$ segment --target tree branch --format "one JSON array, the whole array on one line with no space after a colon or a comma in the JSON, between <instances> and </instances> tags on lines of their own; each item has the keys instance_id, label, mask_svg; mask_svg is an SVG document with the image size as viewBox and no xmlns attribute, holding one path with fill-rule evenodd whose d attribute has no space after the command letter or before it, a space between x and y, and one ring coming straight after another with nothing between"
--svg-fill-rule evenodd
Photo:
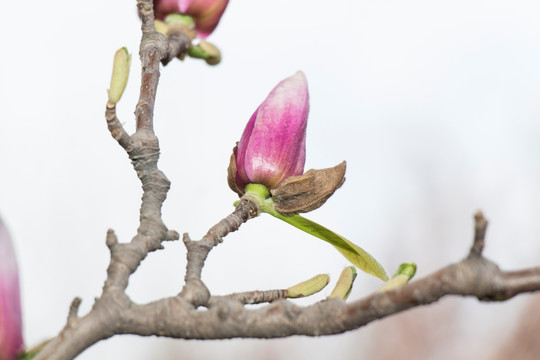
<instances>
[{"instance_id":1,"label":"tree branch","mask_svg":"<svg viewBox=\"0 0 540 360\"><path fill-rule=\"evenodd\" d=\"M140 96L135 112L136 118L136 126L137 130L144 128L153 132L153 112L160 73L160 62L167 57L168 43L164 35L156 32L154 25L154 18L153 5L152 1L144 0L138 0L137 5L142 21L141 29L143 33L139 52L141 61L142 70Z\"/></svg>"},{"instance_id":2,"label":"tree branch","mask_svg":"<svg viewBox=\"0 0 540 360\"><path fill-rule=\"evenodd\" d=\"M482 211L477 211L474 216L475 223L473 244L471 248L469 253L469 257L476 257L481 256L484 248L485 242L485 236L488 223L484 217Z\"/></svg>"},{"instance_id":3,"label":"tree branch","mask_svg":"<svg viewBox=\"0 0 540 360\"><path fill-rule=\"evenodd\" d=\"M217 225L213 226L201 240L197 241L192 241L187 234L184 234L184 243L187 249L187 262L185 280L185 285L179 295L187 301L196 307L201 306L206 306L210 297L210 293L204 284L201 280L201 274L204 263L211 249L219 244L224 236L238 229L240 225L249 219L258 215L259 211L259 207L256 202L242 199L232 214L221 220Z\"/></svg>"},{"instance_id":4,"label":"tree branch","mask_svg":"<svg viewBox=\"0 0 540 360\"><path fill-rule=\"evenodd\" d=\"M164 59L162 59L162 64L166 65L175 58L184 59L190 48L192 44L192 41L196 35L196 33L194 30L190 30L186 28L177 26L178 27L170 27L167 33L168 47L168 56Z\"/></svg>"},{"instance_id":5,"label":"tree branch","mask_svg":"<svg viewBox=\"0 0 540 360\"><path fill-rule=\"evenodd\" d=\"M265 303L269 303L277 300L284 299L288 298L289 294L288 289L278 289L274 290L258 291L260 290L239 293L235 293L225 296L228 299L233 300L239 302L244 305L248 305ZM219 303L221 297L214 296L212 299L214 301L210 305L210 307L214 306Z\"/></svg>"},{"instance_id":6,"label":"tree branch","mask_svg":"<svg viewBox=\"0 0 540 360\"><path fill-rule=\"evenodd\" d=\"M391 291L374 293L362 299L349 303L339 299L325 300L306 307L300 307L287 300L277 300L262 308L254 310L247 309L244 305L252 302L271 301L284 296L279 290L233 294L226 296L210 296L206 302L207 311L197 310L197 302L187 301L198 298L184 295L166 298L143 305L133 304L121 288L106 289L89 314L76 320L70 310L70 320L63 332L64 338L59 341L55 338L40 354L40 358L53 359L69 359L96 341L118 334L154 335L185 339L274 338L296 335L318 336L342 333L365 325L371 322L414 307L431 304L448 295L473 296L483 301L499 301L508 299L518 294L540 290L540 267L508 272L501 271L496 264L475 252L475 256L468 256L460 262L449 265L428 276ZM200 281L200 270L209 251L221 241L221 237L237 228L255 212L256 205L247 200L240 203L233 213L213 227L201 241L192 241L185 235L188 253L193 253L184 290L189 288L189 283ZM475 237L471 251L476 250L487 225L485 219L477 214L475 218ZM121 245L110 239L114 237L109 231L108 243L113 249ZM76 343L79 352L69 351Z\"/></svg>"},{"instance_id":7,"label":"tree branch","mask_svg":"<svg viewBox=\"0 0 540 360\"><path fill-rule=\"evenodd\" d=\"M158 140L153 131L153 111L160 73L159 64L171 58L170 51L185 51L189 46L182 47L180 43L170 47L165 37L154 30L152 0L138 0L138 7L142 20L142 38L140 50L142 76L139 100L136 107L136 132L130 137L117 119L115 105L107 104L105 117L112 136L127 153L142 184L143 192L140 214L140 226L130 243L120 243L112 230L107 231L106 241L111 257L101 296L95 302L90 312L81 317L77 314L81 299L76 298L70 307L67 323L61 333L49 342L38 355L36 359L72 359L98 341L119 334L153 335L187 339L262 338L275 338L296 335L318 336L340 333L358 328L371 322L410 308L433 303L447 295L473 296L484 301L506 300L518 294L540 290L540 267L510 272L501 271L497 265L482 256L487 222L479 211L475 216L475 232L474 241L468 256L461 261L447 266L432 274L395 290L374 293L362 299L348 303L340 299L325 300L303 308L283 299L286 290L255 291L224 296L213 296L201 280L202 269L209 252L228 234L259 213L257 202L243 198L232 213L217 224L199 241L192 241L186 233L184 240L187 250L185 285L179 295L141 305L133 303L125 292L131 275L150 252L162 248L162 241L179 239L178 233L168 229L162 221L161 210L171 183L157 167L160 152ZM272 302L264 307L253 310L244 305L259 302Z\"/></svg>"},{"instance_id":8,"label":"tree branch","mask_svg":"<svg viewBox=\"0 0 540 360\"><path fill-rule=\"evenodd\" d=\"M96 300L90 313L80 319L76 314L81 300L75 299L70 308L67 324L58 336L51 341L40 353L37 358L49 359L71 359L96 342L118 333L115 323L119 320L119 310L134 305L125 293L129 278L149 252L162 248L162 241L178 239L178 234L167 229L161 218L161 209L171 183L157 167L159 155L159 142L153 131L153 110L160 72L159 68L160 60L167 55L167 41L164 36L155 31L153 22L154 18L151 0L139 0L137 4L142 20L142 36L140 54L142 65L142 76L140 96L135 112L136 118L136 133L129 136L117 118L115 104L107 104L105 117L111 134L126 151L142 184L143 192L140 214L140 225L134 238L128 244L120 244L112 230L108 231L106 240L111 256L106 279L101 297Z\"/></svg>"}]
</instances>

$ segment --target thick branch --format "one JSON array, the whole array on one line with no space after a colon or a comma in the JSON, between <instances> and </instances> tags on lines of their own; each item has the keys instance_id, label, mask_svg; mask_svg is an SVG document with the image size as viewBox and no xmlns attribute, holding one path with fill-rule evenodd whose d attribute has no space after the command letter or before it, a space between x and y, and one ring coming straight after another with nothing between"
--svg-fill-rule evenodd
<instances>
[{"instance_id":1,"label":"thick branch","mask_svg":"<svg viewBox=\"0 0 540 360\"><path fill-rule=\"evenodd\" d=\"M129 309L123 309L118 318L118 332L147 336L156 335L187 339L219 339L240 337L245 338L275 338L296 335L318 336L342 333L346 331L356 329L371 322L414 307L433 303L447 295L473 296L483 300L503 300L523 292L540 290L540 267L517 272L502 272L491 262L483 258L469 259L448 266L422 279L413 282L398 289L381 293L375 293L362 299L349 303L336 299L327 300L307 307L300 307L287 300L278 300L260 309L250 310L244 307L240 299L229 299L225 297L213 297L208 304L212 305L205 311L197 310L180 297L171 297L141 306L132 305Z\"/></svg>"},{"instance_id":2,"label":"thick branch","mask_svg":"<svg viewBox=\"0 0 540 360\"><path fill-rule=\"evenodd\" d=\"M219 339L240 337L247 338L274 338L295 335L317 336L335 334L359 328L373 321L417 306L428 305L447 295L472 296L484 301L498 301L508 299L520 293L540 290L540 267L510 272L501 271L497 265L477 253L423 278L391 291L374 293L362 299L349 303L336 299L326 300L307 307L300 307L287 300L277 300L262 308L254 310L247 309L244 304L272 296L272 291L260 293L255 292L211 297L206 301L208 309L203 311L197 309L193 299L185 295L167 298L143 305L136 305L129 300L123 291L107 290L96 303L91 313L80 319L74 318L72 310L69 323L64 330L65 341L52 340L57 352L47 353L50 358L69 359L96 341L118 334L156 335L187 339ZM232 214L213 227L201 241L185 240L187 246L199 247L198 251L188 250L194 254L189 268L190 276L187 282L200 282L200 270L209 251L221 241L221 237L233 230L257 211L256 207L248 200ZM482 238L477 230L482 228L484 233L487 222L483 225L483 217L476 216L474 248ZM116 243L114 236L109 232L108 243L111 248L122 246Z\"/></svg>"},{"instance_id":3,"label":"thick branch","mask_svg":"<svg viewBox=\"0 0 540 360\"><path fill-rule=\"evenodd\" d=\"M126 151L142 184L143 192L140 214L140 225L135 236L130 243L120 244L112 231L108 232L106 242L111 254L111 258L101 297L96 300L90 313L80 319L76 313L81 300L76 299L70 309L67 323L62 332L41 351L37 359L71 359L96 342L119 333L117 325L121 323L121 313L134 305L125 293L130 275L135 271L148 253L161 248L162 241L178 239L178 234L167 229L161 218L161 209L171 183L158 168L159 150L158 140L153 131L153 110L159 77L160 60L167 54L167 42L164 36L155 31L153 23L154 18L151 0L138 0L138 7L142 20L142 30L143 34L140 51L142 66L142 80L139 101L135 111L137 126L137 132L130 137L117 119L115 105L107 103L106 112L106 120L111 134Z\"/></svg>"},{"instance_id":4,"label":"thick branch","mask_svg":"<svg viewBox=\"0 0 540 360\"><path fill-rule=\"evenodd\" d=\"M361 327L372 321L418 306L430 304L447 295L473 296L483 300L504 300L523 292L536 291L540 290L540 267L517 272L502 272L491 262L483 258L473 260L467 259L448 266L424 278L392 291L373 294L363 299L349 303L336 299L321 302L304 308L297 306L286 300L277 301L263 308L255 310L247 310L239 301L222 298L210 300L212 305L207 311L187 310L184 303L175 298L165 299L134 310L125 321L130 324L130 333L135 327L132 322L138 319L144 321L135 328L143 330L138 335L150 335L159 330L160 335L188 339L217 339L238 337L251 338L272 338L299 335L317 336L341 333ZM143 313L148 317L149 312L153 314L152 318L162 320L155 324L143 319ZM167 317L159 316L166 308L168 313Z\"/></svg>"}]
</instances>

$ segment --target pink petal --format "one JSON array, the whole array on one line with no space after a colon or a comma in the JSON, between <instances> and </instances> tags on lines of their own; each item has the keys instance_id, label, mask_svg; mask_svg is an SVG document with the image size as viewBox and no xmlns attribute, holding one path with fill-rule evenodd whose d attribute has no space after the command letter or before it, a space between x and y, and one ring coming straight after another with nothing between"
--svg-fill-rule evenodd
<instances>
[{"instance_id":1,"label":"pink petal","mask_svg":"<svg viewBox=\"0 0 540 360\"><path fill-rule=\"evenodd\" d=\"M274 88L249 121L238 147L239 158L236 162L242 161L242 169L245 173L249 182L263 184L270 188L277 187L282 181L291 176L303 174L305 159L305 138L309 105L309 97L306 78L302 72L297 72L296 74L282 81ZM240 181L242 185L245 180L242 173Z\"/></svg>"},{"instance_id":2,"label":"pink petal","mask_svg":"<svg viewBox=\"0 0 540 360\"><path fill-rule=\"evenodd\" d=\"M16 358L17 353L23 349L22 324L19 283L17 265L13 247L8 233L2 221L0 219L0 359L5 360L12 360Z\"/></svg>"}]
</instances>

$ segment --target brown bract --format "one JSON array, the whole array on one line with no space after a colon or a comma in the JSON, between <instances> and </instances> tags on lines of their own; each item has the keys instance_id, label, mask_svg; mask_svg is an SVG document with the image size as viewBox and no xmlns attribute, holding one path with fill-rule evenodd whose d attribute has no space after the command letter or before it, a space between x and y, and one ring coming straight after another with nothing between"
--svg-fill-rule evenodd
<instances>
[{"instance_id":1,"label":"brown bract","mask_svg":"<svg viewBox=\"0 0 540 360\"><path fill-rule=\"evenodd\" d=\"M229 187L241 197L244 195L244 191L237 186L236 179L237 168L236 163L236 153L238 142L236 142L236 144L234 148L233 149L230 159L230 161L227 172L227 179Z\"/></svg>"},{"instance_id":2,"label":"brown bract","mask_svg":"<svg viewBox=\"0 0 540 360\"><path fill-rule=\"evenodd\" d=\"M290 177L283 182L278 188L271 190L271 194L275 201L275 209L279 212L286 215L308 212L316 209L323 205L327 200L345 181L346 161L343 162L331 168L317 170L312 168L302 175Z\"/></svg>"}]
</instances>

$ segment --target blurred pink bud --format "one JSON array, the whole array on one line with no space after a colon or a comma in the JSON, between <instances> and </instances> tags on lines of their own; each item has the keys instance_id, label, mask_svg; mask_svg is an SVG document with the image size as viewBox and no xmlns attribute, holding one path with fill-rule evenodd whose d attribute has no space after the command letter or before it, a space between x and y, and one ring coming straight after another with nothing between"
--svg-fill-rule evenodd
<instances>
[{"instance_id":1,"label":"blurred pink bud","mask_svg":"<svg viewBox=\"0 0 540 360\"><path fill-rule=\"evenodd\" d=\"M17 358L17 354L23 349L22 324L18 270L13 247L8 232L0 218L0 360L13 360Z\"/></svg>"},{"instance_id":2,"label":"blurred pink bud","mask_svg":"<svg viewBox=\"0 0 540 360\"><path fill-rule=\"evenodd\" d=\"M309 108L309 97L306 78L302 72L297 72L296 74L280 82L272 91L251 117L238 144L234 154L236 169L235 180L229 179L229 184L236 184L234 191L242 194L246 185L250 183L262 184L271 189L278 187L286 178L303 174L305 159L305 142L307 119Z\"/></svg>"},{"instance_id":3,"label":"blurred pink bud","mask_svg":"<svg viewBox=\"0 0 540 360\"><path fill-rule=\"evenodd\" d=\"M179 13L191 16L195 22L195 27L200 38L205 38L211 34L217 26L221 17L224 12L229 0L154 0L154 9L156 19L163 20L168 15L172 13Z\"/></svg>"}]
</instances>

